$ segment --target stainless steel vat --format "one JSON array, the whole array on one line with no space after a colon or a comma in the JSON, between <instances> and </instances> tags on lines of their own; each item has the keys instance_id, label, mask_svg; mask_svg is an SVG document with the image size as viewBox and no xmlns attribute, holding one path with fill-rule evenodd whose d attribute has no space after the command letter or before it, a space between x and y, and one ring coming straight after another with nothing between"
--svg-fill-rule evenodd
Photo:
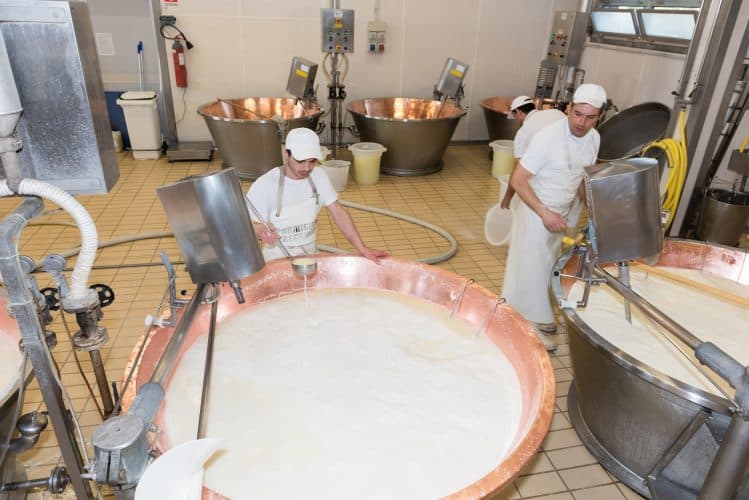
<instances>
[{"instance_id":1,"label":"stainless steel vat","mask_svg":"<svg viewBox=\"0 0 749 500\"><path fill-rule=\"evenodd\" d=\"M737 246L741 235L745 230L749 217L749 194L739 193L722 190L714 189L707 192L702 204L697 233L698 238L707 241L732 246Z\"/></svg>"},{"instance_id":2,"label":"stainless steel vat","mask_svg":"<svg viewBox=\"0 0 749 500\"><path fill-rule=\"evenodd\" d=\"M703 483L718 447L718 443L728 427L731 403L724 398L688 385L640 362L610 343L592 329L571 309L563 309L575 378L569 389L568 404L571 422L584 444L603 466L631 488L648 498L677 499L696 498L696 493ZM657 265L696 269L749 286L749 256L742 250L684 240L666 240ZM556 300L566 299L574 280L559 274L574 274L579 257L567 253L558 260L551 281L551 291ZM745 477L736 499L749 499L749 478Z\"/></svg>"},{"instance_id":3,"label":"stainless steel vat","mask_svg":"<svg viewBox=\"0 0 749 500\"><path fill-rule=\"evenodd\" d=\"M521 124L519 120L511 120L507 119L511 102L513 97L490 97L481 102L489 138L489 141L500 139L512 140Z\"/></svg>"},{"instance_id":4,"label":"stainless steel vat","mask_svg":"<svg viewBox=\"0 0 749 500\"><path fill-rule=\"evenodd\" d=\"M381 171L386 174L406 176L424 175L440 171L443 166L442 158L450 140L461 117L467 114L464 110L450 103L443 104L439 101L409 98L372 98L351 102L348 106L348 110L352 115L362 141L379 143L387 148L381 159Z\"/></svg>"},{"instance_id":5,"label":"stainless steel vat","mask_svg":"<svg viewBox=\"0 0 749 500\"><path fill-rule=\"evenodd\" d=\"M661 103L653 102L646 102L623 110L605 121L597 129L601 137L600 147L598 157L599 161L609 161L628 158L636 155L649 143L663 138L666 133L670 118L670 109Z\"/></svg>"},{"instance_id":6,"label":"stainless steel vat","mask_svg":"<svg viewBox=\"0 0 749 500\"><path fill-rule=\"evenodd\" d=\"M287 131L294 128L305 127L317 130L319 119L324 110L316 106L307 108L302 101L298 102L294 99L271 97L248 97L233 99L221 99L203 105L198 108L198 113L203 116L213 139L222 157L223 166L236 168L240 177L253 180L269 170L282 164L281 135L279 121Z\"/></svg>"},{"instance_id":7,"label":"stainless steel vat","mask_svg":"<svg viewBox=\"0 0 749 500\"><path fill-rule=\"evenodd\" d=\"M32 4L8 0L0 0L0 37L4 38L10 67L0 65L1 79L12 85L14 80L23 110L16 132L24 145L18 156L23 176L51 183L71 194L106 194L119 179L119 169L113 143L89 7L87 2L37 1ZM0 176L7 176L0 167Z\"/></svg>"},{"instance_id":8,"label":"stainless steel vat","mask_svg":"<svg viewBox=\"0 0 749 500\"><path fill-rule=\"evenodd\" d=\"M454 311L455 316L463 319L489 337L512 363L520 382L522 399L510 403L522 405L520 424L510 449L504 457L497 456L498 465L477 481L446 497L452 500L492 498L514 479L532 458L548 431L555 402L555 381L550 359L530 325L516 312L506 304L498 304L496 295L477 285L465 287L467 279L438 268L410 261L384 259L377 265L361 256L315 256L318 263L317 273L305 281L308 288L364 288L388 290L405 295L417 297ZM242 282L246 303L241 305L226 295L231 294L227 287L222 287L218 305L218 322L227 319L238 310L291 293L303 293L305 282L297 277L286 258L268 262L264 269ZM123 408L128 409L138 387L148 381L174 330L168 327L159 327L149 336L141 337L124 371L125 377L134 366L133 381L123 395ZM201 336L206 334L211 307L202 307L197 313L182 348L183 353ZM168 448L168 431L161 423L161 416L156 416L160 429L159 445ZM143 344L143 357L136 357Z\"/></svg>"}]
</instances>

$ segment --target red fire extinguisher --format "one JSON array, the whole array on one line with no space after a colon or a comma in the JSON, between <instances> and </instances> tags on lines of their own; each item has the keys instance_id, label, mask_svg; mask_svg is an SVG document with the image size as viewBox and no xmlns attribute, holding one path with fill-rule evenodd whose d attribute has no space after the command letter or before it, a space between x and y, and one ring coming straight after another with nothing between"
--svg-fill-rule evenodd
<instances>
[{"instance_id":1,"label":"red fire extinguisher","mask_svg":"<svg viewBox=\"0 0 749 500\"><path fill-rule=\"evenodd\" d=\"M185 52L181 40L175 37L172 47L173 67L174 65L175 78L176 86L180 88L187 88L187 74L185 62Z\"/></svg>"}]
</instances>

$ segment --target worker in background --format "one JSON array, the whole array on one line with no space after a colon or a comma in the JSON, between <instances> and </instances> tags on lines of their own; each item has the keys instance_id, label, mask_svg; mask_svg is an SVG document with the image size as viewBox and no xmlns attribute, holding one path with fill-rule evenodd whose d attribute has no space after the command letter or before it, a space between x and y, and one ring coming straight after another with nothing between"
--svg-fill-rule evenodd
<instances>
[{"instance_id":1,"label":"worker in background","mask_svg":"<svg viewBox=\"0 0 749 500\"><path fill-rule=\"evenodd\" d=\"M325 172L315 168L323 158L318 137L315 132L307 128L294 128L287 134L285 146L286 164L272 169L261 176L252 184L246 196L270 226L270 230L266 229L250 209L254 230L263 243L263 256L267 261L286 256L278 243L279 239L292 255L317 254L316 238L317 234L317 217L321 207L325 206L339 229L360 255L376 262L381 258L387 256L387 252L370 248L364 244L349 213L338 202L337 194Z\"/></svg>"},{"instance_id":2,"label":"worker in background","mask_svg":"<svg viewBox=\"0 0 749 500\"><path fill-rule=\"evenodd\" d=\"M537 110L532 98L528 96L518 96L510 103L510 110L506 117L509 119L516 119L521 122L521 126L514 137L513 144L513 151L516 165L527 149L533 136L540 130L546 126L565 117L564 113L556 109ZM501 208L508 209L515 191L509 184L507 190L500 204Z\"/></svg>"},{"instance_id":3,"label":"worker in background","mask_svg":"<svg viewBox=\"0 0 749 500\"><path fill-rule=\"evenodd\" d=\"M582 84L575 93L566 119L554 122L536 133L514 170L509 182L522 200L515 213L502 292L502 296L527 320L533 322L540 334L551 334L557 331L548 289L554 261L558 257L564 232L570 223L567 219L571 208L577 197L581 195L584 167L595 164L600 144L600 137L594 126L602 114L606 98L605 90L598 84ZM549 339L540 335L548 350L554 350L557 346Z\"/></svg>"}]
</instances>

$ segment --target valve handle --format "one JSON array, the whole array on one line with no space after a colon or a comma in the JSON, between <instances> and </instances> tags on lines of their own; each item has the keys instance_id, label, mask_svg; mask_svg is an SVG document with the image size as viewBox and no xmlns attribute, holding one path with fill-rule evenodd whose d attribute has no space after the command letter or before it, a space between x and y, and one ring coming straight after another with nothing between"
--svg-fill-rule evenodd
<instances>
[{"instance_id":1,"label":"valve handle","mask_svg":"<svg viewBox=\"0 0 749 500\"><path fill-rule=\"evenodd\" d=\"M52 311L56 311L60 309L59 289L52 287L47 287L40 290L41 294L44 296L48 309Z\"/></svg>"},{"instance_id":2,"label":"valve handle","mask_svg":"<svg viewBox=\"0 0 749 500\"><path fill-rule=\"evenodd\" d=\"M100 305L102 308L111 305L115 299L115 295L113 289L107 285L103 284L95 284L88 287L97 293Z\"/></svg>"}]
</instances>

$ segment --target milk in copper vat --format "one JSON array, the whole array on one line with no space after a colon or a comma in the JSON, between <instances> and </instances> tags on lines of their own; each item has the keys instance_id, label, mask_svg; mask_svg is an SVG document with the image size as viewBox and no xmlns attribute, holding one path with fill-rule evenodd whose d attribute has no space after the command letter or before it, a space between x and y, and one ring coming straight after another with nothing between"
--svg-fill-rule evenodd
<instances>
[{"instance_id":1,"label":"milk in copper vat","mask_svg":"<svg viewBox=\"0 0 749 500\"><path fill-rule=\"evenodd\" d=\"M749 311L745 308L694 288L690 288L663 277L632 267L630 277L633 290L670 316L678 323L702 340L712 342L735 358L741 365L749 365ZM633 304L632 309L632 325L624 320L624 305L621 296L605 285L592 287L587 307L577 309L577 314L599 335L628 354L662 373L698 388L718 395L722 394L664 336L655 331L652 323ZM749 297L749 288L732 281L695 270L675 268L661 268L667 271L700 283L716 287L739 296ZM577 282L571 290L570 297L576 300L582 296L583 283ZM699 364L692 355L691 360Z\"/></svg>"},{"instance_id":2,"label":"milk in copper vat","mask_svg":"<svg viewBox=\"0 0 749 500\"><path fill-rule=\"evenodd\" d=\"M207 437L223 438L229 447L209 464L205 485L231 498L433 498L445 496L474 482L496 467L513 448L519 427L522 402L517 373L497 346L462 320L451 319L447 311L431 303L391 292L357 289L311 289L307 309L304 294L297 293L255 305L219 322L215 344L210 406L207 415ZM186 352L168 388L164 415L170 446L195 438L206 337L202 337Z\"/></svg>"}]
</instances>

